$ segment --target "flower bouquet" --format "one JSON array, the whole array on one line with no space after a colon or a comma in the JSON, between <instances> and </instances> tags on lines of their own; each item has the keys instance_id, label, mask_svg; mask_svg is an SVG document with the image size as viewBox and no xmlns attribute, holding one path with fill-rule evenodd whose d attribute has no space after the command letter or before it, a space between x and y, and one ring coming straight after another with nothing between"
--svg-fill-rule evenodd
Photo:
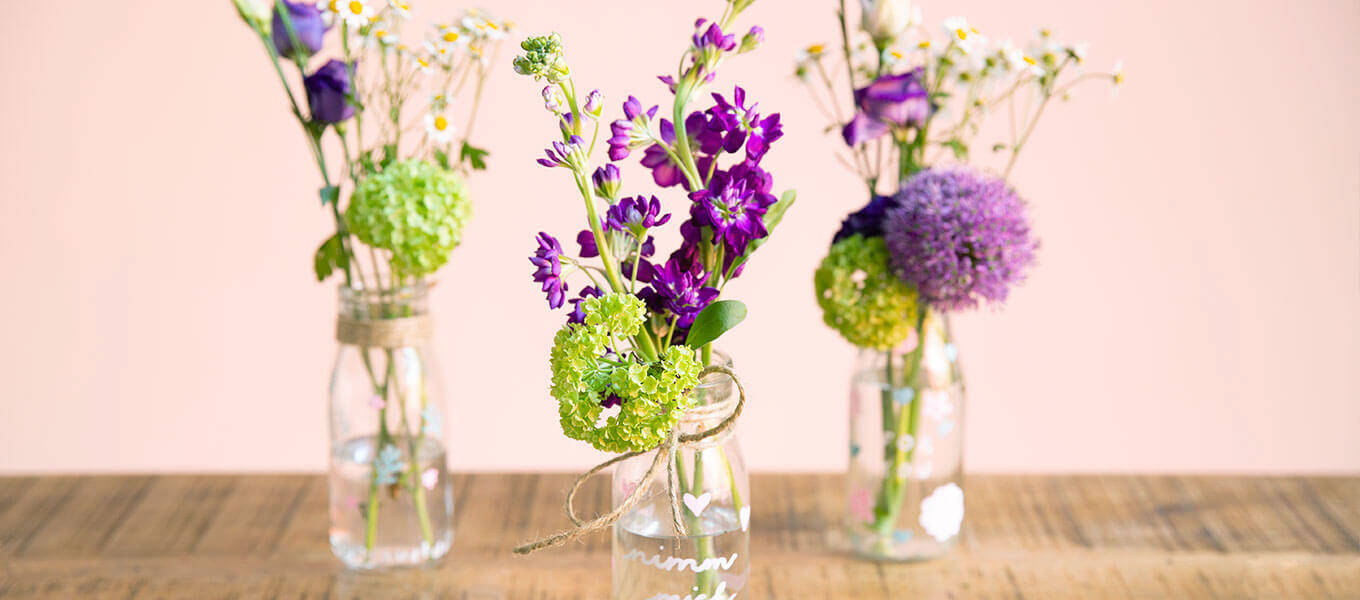
<instances>
[{"instance_id":1,"label":"flower bouquet","mask_svg":"<svg viewBox=\"0 0 1360 600\"><path fill-rule=\"evenodd\" d=\"M463 180L472 170L485 169L486 152L469 143L490 61L510 25L470 10L458 20L435 26L421 46L403 44L399 35L412 10L405 0L308 2L233 0L241 17L259 38L282 85L321 177L320 200L334 222L336 232L321 243L313 260L319 282L339 272L343 277L336 334L340 347L330 385L330 540L333 552L348 566L365 568L418 563L443 557L452 543L452 489L446 474L438 370L428 344L432 331L427 295L430 279L458 244L472 207ZM468 93L466 126L459 133L453 125L454 96ZM338 173L331 172L326 148L338 146L342 157ZM287 63L302 77L299 91L286 72ZM331 58L320 62L329 36Z\"/></svg>"},{"instance_id":2,"label":"flower bouquet","mask_svg":"<svg viewBox=\"0 0 1360 600\"><path fill-rule=\"evenodd\" d=\"M555 336L550 356L552 389L564 434L603 451L620 454L580 478L614 465L613 510L589 521L576 517L569 494L566 509L577 528L515 549L524 554L614 527L614 598L732 598L742 590L746 580L750 498L733 427L746 398L729 359L711 345L746 316L744 304L720 298L727 284L741 275L753 253L762 246L794 200L793 192L773 196L773 179L760 163L782 134L779 114L762 115L741 87L712 95L712 103L697 111L688 107L714 78L727 57L751 52L761 44L764 30L755 26L739 37L731 32L751 0L728 0L723 16L714 21L699 19L676 74L659 77L672 94L667 119L632 95L622 104L622 117L608 124L608 137L601 139L603 96L598 90L579 93L557 34L527 39L514 63L517 72L547 83L541 92L560 136L537 163L569 173L585 209L585 228L574 238L579 248L573 257L555 237L540 232L531 262L551 309L569 307L567 321ZM657 188L684 191L689 215L679 226L682 242L664 261L656 257L654 232L672 220L656 195L623 196L621 162L637 151ZM596 146L606 146L610 163L591 169ZM575 274L588 282L571 298L567 276Z\"/></svg>"},{"instance_id":3,"label":"flower bouquet","mask_svg":"<svg viewBox=\"0 0 1360 600\"><path fill-rule=\"evenodd\" d=\"M1089 80L1122 81L1120 68L1108 73L1084 72L1085 44L1061 44L1044 28L1024 51L1010 42L994 43L961 18L946 19L939 37L921 26L921 12L907 0L863 0L861 26L853 32L843 0L839 12L842 48L833 60L822 44L801 51L795 70L827 117L836 124L850 152L841 160L863 180L871 200L844 220L813 280L825 322L862 351L852 380L847 522L853 550L864 557L897 560L928 558L944 553L955 542L964 516L961 465L962 378L946 315L987 302L1000 303L1033 263L1038 244L1032 235L1025 204L1005 181L1048 104L1069 97L1074 86ZM999 177L966 166L983 121L998 112L1007 117L1009 136L990 148L1006 162ZM849 84L852 113L842 113L838 80Z\"/></svg>"}]
</instances>

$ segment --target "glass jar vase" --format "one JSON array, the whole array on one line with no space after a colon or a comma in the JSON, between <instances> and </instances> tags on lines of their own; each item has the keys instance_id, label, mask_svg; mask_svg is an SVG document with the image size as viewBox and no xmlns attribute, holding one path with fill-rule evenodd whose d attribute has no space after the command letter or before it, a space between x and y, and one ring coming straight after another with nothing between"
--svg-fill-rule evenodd
<instances>
[{"instance_id":1,"label":"glass jar vase","mask_svg":"<svg viewBox=\"0 0 1360 600\"><path fill-rule=\"evenodd\" d=\"M365 569L422 564L442 558L452 545L452 486L448 476L442 427L444 419L439 371L430 343L431 328L427 292L424 284L392 290L363 290L341 287L337 330L338 350L330 385L329 537L333 553L350 568Z\"/></svg>"},{"instance_id":2,"label":"glass jar vase","mask_svg":"<svg viewBox=\"0 0 1360 600\"><path fill-rule=\"evenodd\" d=\"M850 440L846 523L853 552L868 559L904 561L928 559L943 555L956 543L964 515L962 471L962 421L964 386L946 316L930 310L910 337L893 350L861 350L850 387Z\"/></svg>"},{"instance_id":3,"label":"glass jar vase","mask_svg":"<svg viewBox=\"0 0 1360 600\"><path fill-rule=\"evenodd\" d=\"M734 598L745 589L749 576L749 533L751 512L748 475L735 430L731 428L713 437L678 447L670 478L664 472L646 485L641 502L613 525L613 600L648 600L654 598L709 600ZM683 435L698 433L719 425L736 408L738 396L731 379L722 373L707 374L693 393L698 404L684 414L677 425ZM612 488L613 505L618 508L639 486L656 454L649 453L621 461L614 470ZM674 486L686 532L675 527L669 486ZM731 360L720 353L714 353L714 363L731 368Z\"/></svg>"}]
</instances>

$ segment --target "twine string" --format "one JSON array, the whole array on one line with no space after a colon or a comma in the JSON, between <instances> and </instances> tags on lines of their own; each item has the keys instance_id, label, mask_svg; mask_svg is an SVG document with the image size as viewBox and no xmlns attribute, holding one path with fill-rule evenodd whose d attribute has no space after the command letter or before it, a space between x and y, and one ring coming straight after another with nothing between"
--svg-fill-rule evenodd
<instances>
[{"instance_id":1,"label":"twine string","mask_svg":"<svg viewBox=\"0 0 1360 600\"><path fill-rule=\"evenodd\" d=\"M700 373L700 378L713 373L723 374L732 380L738 391L738 401L732 412L717 425L709 429L693 434L680 434L678 425L673 427L668 439L656 448L626 453L612 458L592 468L577 478L566 498L565 507L568 517L576 527L514 548L513 553L524 555L543 549L564 544L610 527L643 500L643 493L657 475L662 461L667 463L666 482L673 521L677 531L683 536L690 535L683 521L681 500L676 491L674 471L675 457L678 449L721 434L731 429L742 412L746 399L744 387L734 372L727 367L715 365L706 368ZM653 451L657 454L635 489L612 511L589 521L583 521L575 513L573 503L576 496L585 481L595 474L624 460L645 454Z\"/></svg>"},{"instance_id":2,"label":"twine string","mask_svg":"<svg viewBox=\"0 0 1360 600\"><path fill-rule=\"evenodd\" d=\"M336 338L340 343L368 348L375 347L389 349L417 346L431 339L433 332L433 319L428 315L383 319L356 319L342 315L336 319Z\"/></svg>"}]
</instances>

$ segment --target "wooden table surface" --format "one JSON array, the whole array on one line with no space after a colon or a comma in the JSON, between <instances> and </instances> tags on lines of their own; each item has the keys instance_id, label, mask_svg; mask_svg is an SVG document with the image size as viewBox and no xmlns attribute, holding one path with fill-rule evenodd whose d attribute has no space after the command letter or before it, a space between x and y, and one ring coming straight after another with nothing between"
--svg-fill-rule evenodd
<instances>
[{"instance_id":1,"label":"wooden table surface","mask_svg":"<svg viewBox=\"0 0 1360 600\"><path fill-rule=\"evenodd\" d=\"M849 559L836 523L841 510L841 477L833 475L755 475L752 482L752 581L747 598L805 599L975 598L1360 598L1360 478L1287 477L1281 478L1143 476L970 476L965 485L968 501L963 544L950 558L919 564L878 564ZM610 547L607 534L573 546L522 558L509 554L511 544L566 525L560 503L572 475L466 474L455 476L456 534L453 553L436 567L375 574L345 573L327 546L326 485L316 475L0 477L0 598L322 598L607 599L610 587ZM584 507L605 505L606 487L599 480L586 489Z\"/></svg>"}]
</instances>

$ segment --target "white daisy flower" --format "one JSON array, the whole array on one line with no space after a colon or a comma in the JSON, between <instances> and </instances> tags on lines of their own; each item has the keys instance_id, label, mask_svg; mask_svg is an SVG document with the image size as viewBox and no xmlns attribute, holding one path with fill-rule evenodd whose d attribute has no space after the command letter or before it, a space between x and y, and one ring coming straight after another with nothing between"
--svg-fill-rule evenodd
<instances>
[{"instance_id":1,"label":"white daisy flower","mask_svg":"<svg viewBox=\"0 0 1360 600\"><path fill-rule=\"evenodd\" d=\"M1112 70L1111 75L1114 85L1118 86L1124 84L1125 76L1123 61L1121 60L1115 63Z\"/></svg>"},{"instance_id":2,"label":"white daisy flower","mask_svg":"<svg viewBox=\"0 0 1360 600\"><path fill-rule=\"evenodd\" d=\"M441 63L448 63L453 59L454 52L450 46L436 41L430 41L428 40L424 42L424 46L430 58Z\"/></svg>"},{"instance_id":3,"label":"white daisy flower","mask_svg":"<svg viewBox=\"0 0 1360 600\"><path fill-rule=\"evenodd\" d=\"M961 17L952 17L945 19L942 23L943 29L953 42L960 45L967 43L970 38L979 34L977 29L968 24L965 18Z\"/></svg>"},{"instance_id":4,"label":"white daisy flower","mask_svg":"<svg viewBox=\"0 0 1360 600\"><path fill-rule=\"evenodd\" d=\"M432 140L438 144L447 144L452 140L455 129L444 113L431 113L426 116L425 121L427 134Z\"/></svg>"},{"instance_id":5,"label":"white daisy flower","mask_svg":"<svg viewBox=\"0 0 1360 600\"><path fill-rule=\"evenodd\" d=\"M367 0L323 0L316 5L329 17L329 22L334 22L337 18L344 21L349 27L360 28L366 26L371 22L376 13Z\"/></svg>"},{"instance_id":6,"label":"white daisy flower","mask_svg":"<svg viewBox=\"0 0 1360 600\"><path fill-rule=\"evenodd\" d=\"M956 484L951 482L937 488L921 502L919 522L925 531L939 542L944 542L958 534L964 515L964 495L962 489Z\"/></svg>"},{"instance_id":7,"label":"white daisy flower","mask_svg":"<svg viewBox=\"0 0 1360 600\"><path fill-rule=\"evenodd\" d=\"M1001 43L999 53L1006 65L1008 70L1018 73L1026 73L1036 76L1041 76L1044 70L1038 66L1035 59L1027 55L1021 50L1013 45L1009 39Z\"/></svg>"},{"instance_id":8,"label":"white daisy flower","mask_svg":"<svg viewBox=\"0 0 1360 600\"><path fill-rule=\"evenodd\" d=\"M407 19L410 17L411 9L411 5L409 1L405 0L388 0L388 5L389 7L395 15L403 19Z\"/></svg>"},{"instance_id":9,"label":"white daisy flower","mask_svg":"<svg viewBox=\"0 0 1360 600\"><path fill-rule=\"evenodd\" d=\"M1081 42L1069 46L1066 50L1069 56L1071 56L1080 65L1085 59L1089 50L1089 43Z\"/></svg>"},{"instance_id":10,"label":"white daisy flower","mask_svg":"<svg viewBox=\"0 0 1360 600\"><path fill-rule=\"evenodd\" d=\"M370 30L368 34L357 41L360 47L389 47L399 43L399 38L395 32L379 27L375 27Z\"/></svg>"}]
</instances>

